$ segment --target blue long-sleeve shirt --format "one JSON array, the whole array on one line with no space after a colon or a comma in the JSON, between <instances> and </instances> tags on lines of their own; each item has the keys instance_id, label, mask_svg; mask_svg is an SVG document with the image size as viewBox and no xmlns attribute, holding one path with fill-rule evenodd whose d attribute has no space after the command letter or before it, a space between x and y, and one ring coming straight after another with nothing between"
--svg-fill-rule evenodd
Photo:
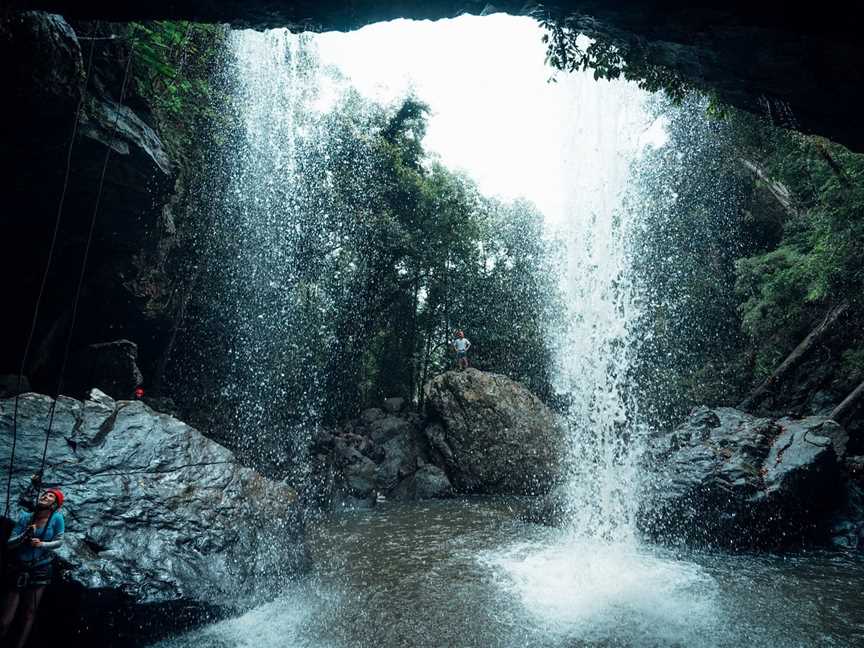
<instances>
[{"instance_id":1,"label":"blue long-sleeve shirt","mask_svg":"<svg viewBox=\"0 0 864 648\"><path fill-rule=\"evenodd\" d=\"M63 516L58 512L53 513L43 528L38 528L34 536L43 542L42 547L32 547L24 537L27 528L31 523L31 514L23 510L19 515L18 520L7 543L8 547L16 552L18 560L35 565L47 563L52 559L52 552L62 544L63 536L65 529L65 522Z\"/></svg>"}]
</instances>

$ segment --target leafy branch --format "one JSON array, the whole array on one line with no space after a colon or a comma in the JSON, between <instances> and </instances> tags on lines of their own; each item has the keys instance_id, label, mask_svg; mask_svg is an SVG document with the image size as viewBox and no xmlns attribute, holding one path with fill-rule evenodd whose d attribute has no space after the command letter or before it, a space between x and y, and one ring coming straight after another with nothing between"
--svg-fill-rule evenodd
<instances>
[{"instance_id":1,"label":"leafy branch","mask_svg":"<svg viewBox=\"0 0 864 648\"><path fill-rule=\"evenodd\" d=\"M649 51L637 40L626 44L616 43L605 40L592 40L585 35L577 16L567 15L556 15L549 12L544 12L536 17L540 25L546 31L541 40L547 46L546 63L557 70L569 72L593 70L594 78L611 80L621 78L636 82L640 88L650 92L664 91L675 104L680 104L690 89L683 79L674 70L649 62Z\"/></svg>"}]
</instances>

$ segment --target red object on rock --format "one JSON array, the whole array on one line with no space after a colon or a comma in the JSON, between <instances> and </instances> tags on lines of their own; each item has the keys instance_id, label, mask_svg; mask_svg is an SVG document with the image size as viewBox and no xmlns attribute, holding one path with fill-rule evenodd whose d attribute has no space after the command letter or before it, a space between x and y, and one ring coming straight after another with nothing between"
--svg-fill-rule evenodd
<instances>
[{"instance_id":1,"label":"red object on rock","mask_svg":"<svg viewBox=\"0 0 864 648\"><path fill-rule=\"evenodd\" d=\"M137 399L141 399L144 395L144 391L142 387L135 387L134 394Z\"/></svg>"}]
</instances>

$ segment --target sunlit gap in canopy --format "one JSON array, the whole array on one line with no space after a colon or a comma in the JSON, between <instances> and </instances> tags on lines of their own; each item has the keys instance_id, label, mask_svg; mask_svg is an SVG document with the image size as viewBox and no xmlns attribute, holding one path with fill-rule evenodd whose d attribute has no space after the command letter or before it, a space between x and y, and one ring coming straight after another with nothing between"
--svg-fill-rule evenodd
<instances>
[{"instance_id":1,"label":"sunlit gap in canopy","mask_svg":"<svg viewBox=\"0 0 864 648\"><path fill-rule=\"evenodd\" d=\"M498 14L484 17L468 16L432 22L403 20L374 24L350 33L333 32L312 36L323 65L336 67L350 85L366 97L383 104L392 104L411 92L430 106L431 112L425 144L449 168L463 170L477 182L482 193L510 200L522 196L537 204L552 227L564 222L573 172L579 170L581 159L587 166L592 161L573 146L574 101L580 99L574 87L574 76L597 91L631 84L594 81L590 71L573 75L561 74L552 83L553 71L546 63L541 27L531 18ZM646 119L640 126L640 146L662 146L666 139L662 121ZM335 102L344 84L327 75L317 107L324 110Z\"/></svg>"}]
</instances>

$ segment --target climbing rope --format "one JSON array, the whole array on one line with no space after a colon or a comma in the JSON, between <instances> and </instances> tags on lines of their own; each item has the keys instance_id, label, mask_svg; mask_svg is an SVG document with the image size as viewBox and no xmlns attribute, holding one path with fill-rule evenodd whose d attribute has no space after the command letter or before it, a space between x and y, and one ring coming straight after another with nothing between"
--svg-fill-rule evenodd
<instances>
[{"instance_id":1,"label":"climbing rope","mask_svg":"<svg viewBox=\"0 0 864 648\"><path fill-rule=\"evenodd\" d=\"M188 21L186 30L182 39L177 46L182 53L177 69L171 80L170 84L163 92L163 94L167 94L175 88L181 76L188 57L188 50L187 45L191 34L192 22ZM175 47L172 46L169 57L173 57L175 53Z\"/></svg>"},{"instance_id":2,"label":"climbing rope","mask_svg":"<svg viewBox=\"0 0 864 648\"><path fill-rule=\"evenodd\" d=\"M45 268L43 273L31 323L17 379L16 391L13 408L13 432L6 492L6 502L4 512L4 517L8 517L11 495L11 486L17 440L17 423L19 399L26 365L30 352L49 274L53 259L70 178L72 153L77 136L80 119L84 104L91 75L95 46L93 41L90 48L85 76L85 81L75 114L72 132L67 152L63 183Z\"/></svg>"},{"instance_id":3,"label":"climbing rope","mask_svg":"<svg viewBox=\"0 0 864 648\"><path fill-rule=\"evenodd\" d=\"M81 295L94 233L104 188L105 179L112 149L109 144L106 149L97 189L96 200L91 218L75 294L69 330L65 345L54 399L50 407L49 418L38 475L40 484L44 473L47 456L47 452L56 412L56 405L62 390L76 324ZM86 80L82 97L77 110L72 139L67 157L67 166L55 228L49 253L49 260L44 274L31 329L18 381L19 391L38 315L38 308L41 303L59 229L60 218L67 188L71 164L71 154L89 81L92 65L95 42L91 46ZM19 394L16 394L13 412L13 439L7 483L6 504L3 517L7 517L11 501L11 485L14 467L15 449L17 442L17 422ZM132 40L124 71L113 128L115 131L120 121L120 109L125 98L136 41Z\"/></svg>"},{"instance_id":4,"label":"climbing rope","mask_svg":"<svg viewBox=\"0 0 864 648\"><path fill-rule=\"evenodd\" d=\"M49 441L53 426L57 402L62 391L65 373L68 363L72 341L77 321L78 310L92 242L102 197L108 165L112 149L109 144L106 149L100 176L95 203L90 223L75 295L69 330L66 341L56 389L57 396L52 402L49 414L49 423L46 431L39 474L43 474L46 460ZM120 109L124 101L136 42L133 39L128 55L116 110L116 115L113 126L113 131L117 128L120 117Z\"/></svg>"}]
</instances>

